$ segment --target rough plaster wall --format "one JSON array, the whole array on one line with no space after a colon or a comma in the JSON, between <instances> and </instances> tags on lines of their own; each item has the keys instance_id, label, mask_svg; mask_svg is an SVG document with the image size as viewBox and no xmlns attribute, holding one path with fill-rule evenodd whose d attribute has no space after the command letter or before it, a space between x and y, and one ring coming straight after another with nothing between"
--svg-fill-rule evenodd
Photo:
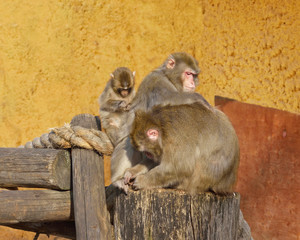
<instances>
[{"instance_id":1,"label":"rough plaster wall","mask_svg":"<svg viewBox=\"0 0 300 240\"><path fill-rule=\"evenodd\" d=\"M0 147L16 147L48 131L49 127L60 126L71 120L74 115L81 113L98 114L97 98L103 89L110 73L118 66L126 66L137 72L137 85L148 72L159 65L173 51L185 51L194 55L199 61L202 72L200 76L201 84L198 89L212 104L214 95L220 95L243 101L300 113L300 57L299 52L300 44L300 2L296 0L257 0L243 0L239 1L223 0L198 1L194 0L184 1L178 0L132 1L128 2L122 1L66 0L10 1L0 1Z\"/></svg>"},{"instance_id":2,"label":"rough plaster wall","mask_svg":"<svg viewBox=\"0 0 300 240\"><path fill-rule=\"evenodd\" d=\"M191 1L187 5L179 1L170 3L161 1L143 2L138 1L126 5L121 1L13 1L1 1L0 6L0 36L1 82L1 118L0 131L6 132L0 136L1 146L17 146L45 132L49 127L61 125L65 122L69 122L74 115L85 112L93 114L98 114L97 98L103 89L109 77L109 73L119 66L126 66L137 71L137 84L150 71L157 66L173 51L191 51L197 44L198 38L190 38L195 28L200 34L202 25L201 4ZM181 21L178 17L185 6L190 10L181 14L186 17ZM185 28L190 23L189 16L193 17L193 28ZM172 15L166 14L166 9L172 11Z\"/></svg>"},{"instance_id":3,"label":"rough plaster wall","mask_svg":"<svg viewBox=\"0 0 300 240\"><path fill-rule=\"evenodd\" d=\"M209 100L215 94L237 99L247 102L294 112L300 112L300 17L299 13L300 7L300 1L254 0L231 1L227 0L213 0L209 1L203 1L204 23L204 31L200 36L201 41L197 47L201 53L199 58L203 73L203 84L200 90L205 95L209 89L208 96Z\"/></svg>"}]
</instances>

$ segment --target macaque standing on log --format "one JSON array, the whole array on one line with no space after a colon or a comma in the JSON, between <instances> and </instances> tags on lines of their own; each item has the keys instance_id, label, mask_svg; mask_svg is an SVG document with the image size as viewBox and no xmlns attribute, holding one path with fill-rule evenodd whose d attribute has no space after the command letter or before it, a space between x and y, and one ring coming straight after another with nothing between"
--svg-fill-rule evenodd
<instances>
[{"instance_id":1,"label":"macaque standing on log","mask_svg":"<svg viewBox=\"0 0 300 240\"><path fill-rule=\"evenodd\" d=\"M130 136L133 146L139 151L144 153L148 159L127 170L125 174L125 184L132 185L134 189L165 188L175 188L185 190L191 193L210 191L217 193L222 193L231 192L237 178L237 173L239 162L239 149L238 138L232 125L224 113L216 109L212 111L199 101L198 103L188 104L173 106L156 106L150 112L137 111ZM148 170L149 159L158 166Z\"/></svg>"}]
</instances>

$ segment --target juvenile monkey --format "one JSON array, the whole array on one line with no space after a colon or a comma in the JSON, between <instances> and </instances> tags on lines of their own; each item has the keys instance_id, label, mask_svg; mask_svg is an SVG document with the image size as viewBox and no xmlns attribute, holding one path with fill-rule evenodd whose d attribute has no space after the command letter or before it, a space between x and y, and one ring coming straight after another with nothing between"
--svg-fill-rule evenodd
<instances>
[{"instance_id":1,"label":"juvenile monkey","mask_svg":"<svg viewBox=\"0 0 300 240\"><path fill-rule=\"evenodd\" d=\"M141 154L133 148L126 147L131 144L130 143L128 136L130 132L130 128L134 118L134 111L129 111L130 105L135 95L134 84L135 86L135 72L131 72L128 68L120 67L115 70L111 75L111 77L99 98L100 110L99 112L102 126L114 146L114 150L111 157L111 171L112 175L111 179L114 185L122 189L125 187L123 181L117 181L119 176L123 176L125 169L133 166L127 162L122 160L125 156L126 159L131 159L131 163L138 164L137 160L142 158Z\"/></svg>"},{"instance_id":2,"label":"juvenile monkey","mask_svg":"<svg viewBox=\"0 0 300 240\"><path fill-rule=\"evenodd\" d=\"M103 92L99 97L100 111L99 110L102 125L111 141L115 147L118 143L118 142L128 135L128 127L126 127L128 119L130 118L129 107L135 95L134 84L135 86L135 72L131 72L128 68L124 67L119 67L110 75L111 77L106 86Z\"/></svg>"},{"instance_id":3,"label":"juvenile monkey","mask_svg":"<svg viewBox=\"0 0 300 240\"><path fill-rule=\"evenodd\" d=\"M239 148L238 139L234 129L227 117L220 110L210 111L202 102L173 106L156 106L150 112L137 111L130 136L133 146L138 150L142 152L157 165L148 172L147 164L141 163L126 171L124 180L126 185L132 183L134 189L165 188L175 188L185 190L191 193L202 192L211 190L217 193L221 193L230 192L237 179L237 171L239 163Z\"/></svg>"},{"instance_id":4,"label":"juvenile monkey","mask_svg":"<svg viewBox=\"0 0 300 240\"><path fill-rule=\"evenodd\" d=\"M128 129L130 129L134 116L134 112L138 110L148 111L155 105L169 105L188 104L199 101L203 103L203 105L209 109L213 109L200 94L194 93L195 89L199 82L198 77L200 70L197 62L190 54L180 52L171 54L164 62L161 66L156 69L144 78L138 89L137 93L132 102L130 118L127 124ZM130 142L128 131L128 137L120 144L115 148L111 160L111 178L112 182L118 181L117 185L123 187L123 181L122 179L126 169L131 167L143 160L147 161L146 156L135 150ZM151 161L146 164L150 170ZM120 184L120 178L122 184Z\"/></svg>"}]
</instances>

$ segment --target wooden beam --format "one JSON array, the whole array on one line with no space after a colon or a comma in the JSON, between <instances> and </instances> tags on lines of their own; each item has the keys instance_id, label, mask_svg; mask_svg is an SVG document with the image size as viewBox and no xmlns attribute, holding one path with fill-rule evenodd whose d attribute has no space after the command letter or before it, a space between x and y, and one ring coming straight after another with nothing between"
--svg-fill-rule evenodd
<instances>
[{"instance_id":1,"label":"wooden beam","mask_svg":"<svg viewBox=\"0 0 300 240\"><path fill-rule=\"evenodd\" d=\"M71 192L67 191L43 190L26 190L22 191L6 190L2 190L0 193L0 224L11 223L9 224L24 222L56 221L63 221L73 219L73 215L71 205Z\"/></svg>"},{"instance_id":2,"label":"wooden beam","mask_svg":"<svg viewBox=\"0 0 300 240\"><path fill-rule=\"evenodd\" d=\"M76 230L76 240L111 239L111 225L109 219L109 214L107 210L106 203L104 180L104 168L103 157L94 151L83 149L76 149L72 149L72 163L73 185L74 210ZM100 123L94 116L87 114L82 114L74 117L71 122L71 125L76 125L88 128L100 129Z\"/></svg>"},{"instance_id":3,"label":"wooden beam","mask_svg":"<svg viewBox=\"0 0 300 240\"><path fill-rule=\"evenodd\" d=\"M0 148L0 187L38 187L65 190L70 190L71 180L71 161L69 152L65 150L47 149L35 149L13 148Z\"/></svg>"}]
</instances>

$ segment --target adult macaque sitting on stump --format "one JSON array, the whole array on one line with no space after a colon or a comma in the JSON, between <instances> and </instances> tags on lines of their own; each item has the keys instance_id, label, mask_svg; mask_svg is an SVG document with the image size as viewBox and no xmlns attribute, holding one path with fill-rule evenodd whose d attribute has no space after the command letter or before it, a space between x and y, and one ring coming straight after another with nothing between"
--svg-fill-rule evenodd
<instances>
[{"instance_id":1,"label":"adult macaque sitting on stump","mask_svg":"<svg viewBox=\"0 0 300 240\"><path fill-rule=\"evenodd\" d=\"M239 163L239 146L237 136L233 127L225 114L218 110L211 111L205 104L198 102L198 103L178 105L176 106L156 106L150 112L137 111L130 136L132 144L137 150L145 153L148 159L131 168L127 169L124 176L124 183L128 185L132 185L133 189L168 188L175 188L185 190L191 193L210 191L221 193L231 192L237 178L237 171ZM150 165L155 165L152 169L148 171Z\"/></svg>"}]
</instances>

